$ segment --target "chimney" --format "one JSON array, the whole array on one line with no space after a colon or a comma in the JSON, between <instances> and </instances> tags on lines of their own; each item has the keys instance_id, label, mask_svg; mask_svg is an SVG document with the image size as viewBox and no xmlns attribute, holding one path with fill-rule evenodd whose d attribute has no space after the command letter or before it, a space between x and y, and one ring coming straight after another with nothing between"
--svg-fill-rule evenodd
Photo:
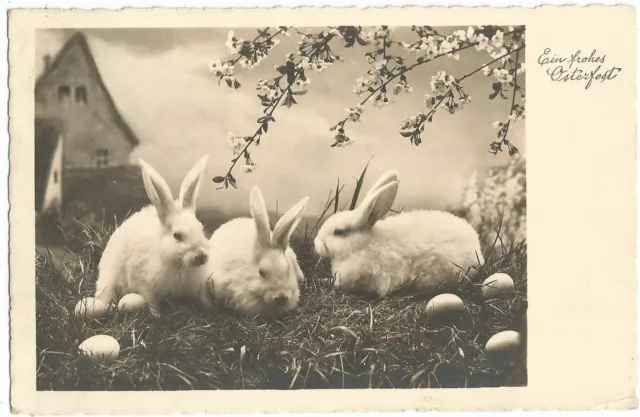
<instances>
[{"instance_id":1,"label":"chimney","mask_svg":"<svg viewBox=\"0 0 640 417\"><path fill-rule=\"evenodd\" d=\"M44 64L44 69L45 71L49 70L51 63L51 57L49 54L45 54L43 58Z\"/></svg>"}]
</instances>

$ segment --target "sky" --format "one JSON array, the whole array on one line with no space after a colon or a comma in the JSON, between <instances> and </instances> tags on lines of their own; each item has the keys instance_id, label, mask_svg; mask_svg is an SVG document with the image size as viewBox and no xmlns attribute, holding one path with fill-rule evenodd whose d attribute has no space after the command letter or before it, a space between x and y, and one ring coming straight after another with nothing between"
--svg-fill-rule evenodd
<instances>
[{"instance_id":1,"label":"sky","mask_svg":"<svg viewBox=\"0 0 640 417\"><path fill-rule=\"evenodd\" d=\"M370 68L363 55L372 47L345 48L337 43L334 51L345 59L321 73L312 73L307 95L297 97L299 106L278 108L274 114L276 121L251 154L258 168L250 173L244 173L240 166L234 172L239 189L218 190L211 177L226 173L233 155L226 142L227 132L249 137L257 128L256 120L263 113L255 89L258 80L275 76L274 65L283 63L286 54L295 50L299 35L284 38L259 67L251 70L236 69L236 74L243 87L237 90L218 85L217 77L209 73L208 64L211 59L226 59L230 56L224 44L229 30L245 40L256 36L256 29L188 28L156 29L83 29L100 72L119 110L141 141L131 156L132 163L143 157L165 177L176 196L183 177L201 155L208 152L210 157L198 205L228 213L248 210L248 196L252 186L259 185L270 211L278 205L280 212L306 196L310 197L307 214L320 213L337 180L350 192L365 164L371 159L364 187L368 188L378 176L391 169L398 170L401 182L395 208L441 208L457 206L468 177L476 170L483 172L490 166L508 163L508 154L490 155L488 145L495 137L494 121L507 119L511 100L488 100L492 81L479 73L465 80L463 87L473 100L458 114L438 113L423 135L423 143L416 148L398 133L400 120L424 110L424 94L428 92L431 76L442 69L460 78L492 59L488 54L471 49L462 52L460 61L444 57L409 74L409 82L415 89L414 93L394 96L395 102L383 108L366 107L361 123L348 125L347 133L355 142L347 148L331 148L333 134L328 129L345 115L344 110L357 104L361 99L351 91L356 80ZM69 30L39 30L36 39L36 74L43 72L43 55L55 55L73 32ZM525 153L524 124L520 123L510 128L510 140ZM406 27L396 30L396 40L407 41L416 37ZM439 28L441 33L451 32L454 28Z\"/></svg>"}]
</instances>

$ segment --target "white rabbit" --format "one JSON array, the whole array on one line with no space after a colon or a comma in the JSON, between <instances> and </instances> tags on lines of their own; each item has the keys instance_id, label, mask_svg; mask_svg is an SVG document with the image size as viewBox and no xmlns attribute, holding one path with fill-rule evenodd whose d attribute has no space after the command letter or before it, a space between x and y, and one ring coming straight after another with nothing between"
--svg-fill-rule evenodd
<instances>
[{"instance_id":1,"label":"white rabbit","mask_svg":"<svg viewBox=\"0 0 640 417\"><path fill-rule=\"evenodd\" d=\"M336 288L349 292L361 292L383 297L404 285L410 285L413 292L432 294L453 289L460 278L459 271L471 276L475 272L469 268L483 262L478 234L468 222L447 212L427 210L419 210L402 213L380 220L390 209L397 195L399 180L397 171L390 171L379 178L356 209L337 213L328 218L319 230L314 242L315 249L322 256L331 260Z\"/></svg>"},{"instance_id":2,"label":"white rabbit","mask_svg":"<svg viewBox=\"0 0 640 417\"><path fill-rule=\"evenodd\" d=\"M296 255L289 245L290 237L302 218L308 202L308 197L304 198L286 212L277 222L272 233L263 197L257 186L251 190L250 199L251 218L237 218L229 221L215 230L209 242L211 256L206 268L213 281L213 293L216 300L247 316L277 317L285 315L297 306L299 299L299 282L305 278L298 264Z\"/></svg>"},{"instance_id":3,"label":"white rabbit","mask_svg":"<svg viewBox=\"0 0 640 417\"><path fill-rule=\"evenodd\" d=\"M212 301L208 291L200 291L202 285L206 285L206 281L199 281L193 270L200 270L208 260L208 241L203 231L203 226L195 214L195 204L199 191L202 176L208 158L206 154L195 165L183 180L178 200L174 200L168 184L150 165L141 159L139 161L146 191L152 203L127 219L114 231L107 244L99 264L99 275L96 285L96 297L108 304L129 293L137 293L143 296L149 305L150 311L156 316L159 312L159 302L169 296L195 296L206 306L212 306Z\"/></svg>"}]
</instances>

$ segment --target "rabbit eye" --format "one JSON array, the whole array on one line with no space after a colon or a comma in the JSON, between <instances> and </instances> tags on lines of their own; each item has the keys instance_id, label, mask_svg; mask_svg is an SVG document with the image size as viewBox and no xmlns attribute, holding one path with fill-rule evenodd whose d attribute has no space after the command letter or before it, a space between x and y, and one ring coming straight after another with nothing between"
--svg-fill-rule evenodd
<instances>
[{"instance_id":1,"label":"rabbit eye","mask_svg":"<svg viewBox=\"0 0 640 417\"><path fill-rule=\"evenodd\" d=\"M259 272L260 276L264 279L266 279L267 275L266 271L262 269L260 269Z\"/></svg>"},{"instance_id":2,"label":"rabbit eye","mask_svg":"<svg viewBox=\"0 0 640 417\"><path fill-rule=\"evenodd\" d=\"M333 234L336 236L344 236L348 234L349 230L347 228L344 228L340 229L335 229Z\"/></svg>"},{"instance_id":3,"label":"rabbit eye","mask_svg":"<svg viewBox=\"0 0 640 417\"><path fill-rule=\"evenodd\" d=\"M174 239L177 241L181 242L183 239L183 234L180 232L174 232L173 235Z\"/></svg>"}]
</instances>

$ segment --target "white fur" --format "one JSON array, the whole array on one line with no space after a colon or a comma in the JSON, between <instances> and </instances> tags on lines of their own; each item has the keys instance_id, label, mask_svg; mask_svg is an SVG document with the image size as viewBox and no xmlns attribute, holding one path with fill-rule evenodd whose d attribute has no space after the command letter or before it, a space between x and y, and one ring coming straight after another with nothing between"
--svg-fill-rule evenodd
<instances>
[{"instance_id":1,"label":"white fur","mask_svg":"<svg viewBox=\"0 0 640 417\"><path fill-rule=\"evenodd\" d=\"M415 292L426 293L444 292L455 288L463 273L470 277L475 272L471 267L483 262L478 234L468 222L447 212L427 210L416 210L381 219L390 209L396 197L399 181L397 171L390 171L378 179L360 205L354 210L337 213L327 219L319 231L314 243L317 253L330 259L336 279L335 286L345 291L370 293L382 297L404 285L409 285Z\"/></svg>"},{"instance_id":2,"label":"white fur","mask_svg":"<svg viewBox=\"0 0 640 417\"><path fill-rule=\"evenodd\" d=\"M215 230L209 242L210 260L206 266L208 271L204 276L211 276L215 299L248 316L278 317L286 314L297 306L299 299L298 283L304 279L295 254L289 245L289 238L299 223L306 208L308 197L302 199L279 219L272 232L261 192L258 188L253 187L250 202L252 218L236 218L224 224ZM282 301L277 302L277 296L283 297Z\"/></svg>"},{"instance_id":3,"label":"white fur","mask_svg":"<svg viewBox=\"0 0 640 417\"><path fill-rule=\"evenodd\" d=\"M178 200L174 200L168 185L160 175L145 161L140 160L146 192L153 204L142 209L124 221L112 234L103 253L99 266L99 275L96 285L96 297L108 304L116 301L122 296L133 292L142 295L149 305L152 312L157 315L160 301L168 296L188 296L195 297L206 306L213 305L207 291L201 291L201 287L206 284L206 280L202 280L199 273L205 269L198 263L197 256L208 255L208 242L204 234L202 225L195 216L195 204L199 191L201 179L208 158L206 154L194 166L183 181Z\"/></svg>"}]
</instances>

